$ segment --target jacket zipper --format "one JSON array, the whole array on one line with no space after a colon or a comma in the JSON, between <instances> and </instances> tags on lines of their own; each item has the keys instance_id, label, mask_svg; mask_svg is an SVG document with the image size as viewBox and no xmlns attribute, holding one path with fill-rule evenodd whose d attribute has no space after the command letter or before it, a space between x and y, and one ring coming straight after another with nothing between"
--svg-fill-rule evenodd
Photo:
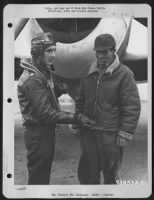
<instances>
[{"instance_id":1,"label":"jacket zipper","mask_svg":"<svg viewBox=\"0 0 154 200\"><path fill-rule=\"evenodd\" d=\"M100 78L98 74L98 78L96 87L95 100L93 113L94 115L95 113L97 101L97 98L98 88L101 80L105 72L104 70L100 76Z\"/></svg>"},{"instance_id":2,"label":"jacket zipper","mask_svg":"<svg viewBox=\"0 0 154 200\"><path fill-rule=\"evenodd\" d=\"M93 115L95 115L96 108L97 100L97 91L99 86L100 80L100 78L98 78L96 86L95 100L94 106Z\"/></svg>"}]
</instances>

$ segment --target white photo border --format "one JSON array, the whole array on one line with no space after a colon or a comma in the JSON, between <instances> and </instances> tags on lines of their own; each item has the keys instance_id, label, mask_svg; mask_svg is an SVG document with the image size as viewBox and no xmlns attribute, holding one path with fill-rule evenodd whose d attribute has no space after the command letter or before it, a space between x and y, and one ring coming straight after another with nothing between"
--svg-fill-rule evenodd
<instances>
[{"instance_id":1,"label":"white photo border","mask_svg":"<svg viewBox=\"0 0 154 200\"><path fill-rule=\"evenodd\" d=\"M5 197L12 198L75 198L88 197L99 198L126 198L138 198L147 197L151 194L152 188L152 159L151 136L152 135L151 128L152 121L150 117L152 105L151 99L152 83L151 77L152 69L151 71L152 66L151 37L152 39L151 7L147 4L75 4L9 4L4 8L3 15L4 19L3 28L3 98L3 167L3 193ZM79 18L79 14L70 12L61 14L62 13L49 12L50 8L57 7L99 7L98 12L94 13L80 13L80 18L91 17L97 18L106 17L142 17L148 19L148 117L148 172L149 180L148 184L130 185L95 185L55 185L40 186L20 185L14 185L14 100L14 30L14 26L10 27L7 25L10 23L14 24L15 18L63 18L64 16L70 18L74 17ZM12 178L7 178L7 174L13 174ZM13 100L10 104L8 101L9 98ZM108 12L104 11L103 7L107 8Z\"/></svg>"}]
</instances>

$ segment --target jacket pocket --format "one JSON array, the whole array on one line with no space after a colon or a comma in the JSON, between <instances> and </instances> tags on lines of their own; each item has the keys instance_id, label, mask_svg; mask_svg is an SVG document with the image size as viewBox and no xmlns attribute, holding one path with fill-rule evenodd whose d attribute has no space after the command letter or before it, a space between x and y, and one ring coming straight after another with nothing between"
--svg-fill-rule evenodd
<instances>
[{"instance_id":1,"label":"jacket pocket","mask_svg":"<svg viewBox=\"0 0 154 200\"><path fill-rule=\"evenodd\" d=\"M99 103L102 110L112 112L118 111L119 110L118 107L114 106L113 106L110 104L104 101L103 101Z\"/></svg>"}]
</instances>

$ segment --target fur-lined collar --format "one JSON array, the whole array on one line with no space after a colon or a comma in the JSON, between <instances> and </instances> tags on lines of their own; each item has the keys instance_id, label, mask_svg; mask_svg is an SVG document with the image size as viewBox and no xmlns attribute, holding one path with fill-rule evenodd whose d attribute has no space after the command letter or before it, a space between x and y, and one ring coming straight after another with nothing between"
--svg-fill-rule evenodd
<instances>
[{"instance_id":1,"label":"fur-lined collar","mask_svg":"<svg viewBox=\"0 0 154 200\"><path fill-rule=\"evenodd\" d=\"M111 65L106 69L105 74L110 73L112 76L113 71L117 68L119 67L120 61L119 63L119 58L117 54L115 54L115 58ZM89 75L95 72L98 72L99 70L97 66L97 61L95 61L91 66L89 70L88 75Z\"/></svg>"}]
</instances>

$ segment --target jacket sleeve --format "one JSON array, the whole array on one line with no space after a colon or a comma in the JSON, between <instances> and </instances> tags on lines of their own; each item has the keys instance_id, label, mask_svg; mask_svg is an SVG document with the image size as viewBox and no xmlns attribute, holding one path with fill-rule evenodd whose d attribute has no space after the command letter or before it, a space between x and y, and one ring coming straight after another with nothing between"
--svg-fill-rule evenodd
<instances>
[{"instance_id":1,"label":"jacket sleeve","mask_svg":"<svg viewBox=\"0 0 154 200\"><path fill-rule=\"evenodd\" d=\"M75 112L76 114L83 113L84 105L84 81L82 80L81 79L79 88L77 94L77 95L75 99Z\"/></svg>"},{"instance_id":2,"label":"jacket sleeve","mask_svg":"<svg viewBox=\"0 0 154 200\"><path fill-rule=\"evenodd\" d=\"M35 77L30 77L29 81L24 86L24 93L26 97L30 103L30 105L32 108L32 112L35 117L41 120L39 122L47 124L52 123L56 124L57 123L74 123L74 119L72 114L70 113L59 111L55 108L50 95L47 91L47 89L45 86L45 85L42 80L34 76Z\"/></svg>"},{"instance_id":3,"label":"jacket sleeve","mask_svg":"<svg viewBox=\"0 0 154 200\"><path fill-rule=\"evenodd\" d=\"M128 71L128 72L124 77L121 83L120 93L120 97L121 115L121 121L119 135L129 140L131 140L132 137L131 137L135 130L139 119L140 113L141 108L139 95L138 91L133 74L131 71Z\"/></svg>"}]
</instances>

